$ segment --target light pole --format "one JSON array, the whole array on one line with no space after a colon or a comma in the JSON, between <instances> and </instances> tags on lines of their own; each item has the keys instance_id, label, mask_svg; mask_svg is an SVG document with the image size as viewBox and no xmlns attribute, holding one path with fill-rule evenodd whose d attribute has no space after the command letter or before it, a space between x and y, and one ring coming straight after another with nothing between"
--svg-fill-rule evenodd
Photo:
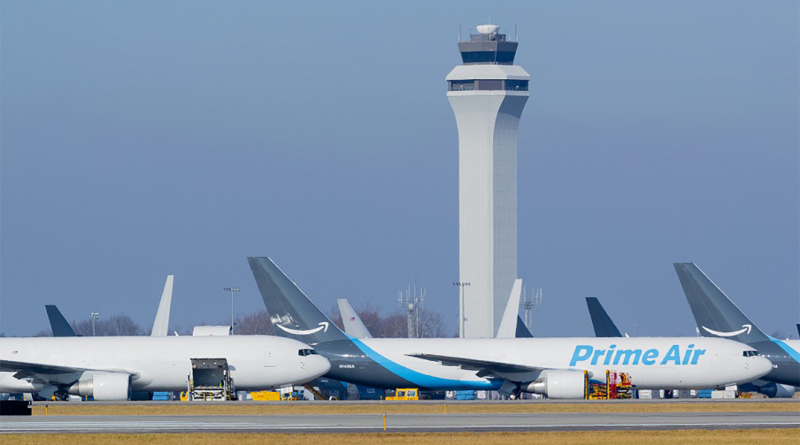
<instances>
[{"instance_id":1,"label":"light pole","mask_svg":"<svg viewBox=\"0 0 800 445\"><path fill-rule=\"evenodd\" d=\"M99 319L99 313L97 312L93 312L89 315L91 316L92 330L92 336L96 336L96 329L95 324L96 326L96 320Z\"/></svg>"},{"instance_id":2,"label":"light pole","mask_svg":"<svg viewBox=\"0 0 800 445\"><path fill-rule=\"evenodd\" d=\"M460 290L460 305L459 312L460 310L459 323L459 338L465 338L465 332L464 327L466 319L464 312L464 301L465 287L470 285L472 283L466 282L453 282L453 286L458 286Z\"/></svg>"},{"instance_id":3,"label":"light pole","mask_svg":"<svg viewBox=\"0 0 800 445\"><path fill-rule=\"evenodd\" d=\"M240 288L236 287L224 287L223 290L231 293L231 333L233 336L234 332L234 293L240 291Z\"/></svg>"}]
</instances>

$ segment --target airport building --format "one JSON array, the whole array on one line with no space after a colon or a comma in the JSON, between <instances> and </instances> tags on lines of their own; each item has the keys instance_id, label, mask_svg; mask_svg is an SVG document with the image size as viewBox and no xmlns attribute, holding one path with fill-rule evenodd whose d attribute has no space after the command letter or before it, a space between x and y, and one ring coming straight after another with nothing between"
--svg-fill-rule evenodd
<instances>
[{"instance_id":1,"label":"airport building","mask_svg":"<svg viewBox=\"0 0 800 445\"><path fill-rule=\"evenodd\" d=\"M468 41L458 42L463 64L456 67L446 77L448 87L447 96L455 115L459 134L459 214L460 336L468 338L486 338L495 336L514 281L517 277L517 137L519 120L528 97L529 74L514 62L518 42L508 40L497 25L481 25Z\"/></svg>"}]
</instances>

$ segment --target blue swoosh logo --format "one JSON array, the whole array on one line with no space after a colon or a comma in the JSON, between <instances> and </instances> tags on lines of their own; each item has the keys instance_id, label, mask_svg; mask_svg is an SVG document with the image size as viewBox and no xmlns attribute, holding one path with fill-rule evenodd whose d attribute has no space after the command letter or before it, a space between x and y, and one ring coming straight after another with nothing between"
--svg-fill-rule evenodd
<instances>
[{"instance_id":1,"label":"blue swoosh logo","mask_svg":"<svg viewBox=\"0 0 800 445\"><path fill-rule=\"evenodd\" d=\"M779 346L787 353L788 353L791 358L800 363L800 354L795 350L786 344L782 341L772 337L768 337L771 341Z\"/></svg>"},{"instance_id":2,"label":"blue swoosh logo","mask_svg":"<svg viewBox=\"0 0 800 445\"><path fill-rule=\"evenodd\" d=\"M502 384L502 379L495 379L480 381L454 380L442 378L421 373L394 362L383 356L367 346L360 340L356 338L350 337L351 341L366 355L377 363L398 376L417 385L428 388L468 389L485 390L494 390L499 389Z\"/></svg>"}]
</instances>

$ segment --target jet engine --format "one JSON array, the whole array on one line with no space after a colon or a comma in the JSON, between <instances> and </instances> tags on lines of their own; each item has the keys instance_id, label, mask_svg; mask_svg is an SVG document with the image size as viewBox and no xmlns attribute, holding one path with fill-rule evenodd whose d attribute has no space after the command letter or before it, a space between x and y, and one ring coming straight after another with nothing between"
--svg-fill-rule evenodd
<instances>
[{"instance_id":1,"label":"jet engine","mask_svg":"<svg viewBox=\"0 0 800 445\"><path fill-rule=\"evenodd\" d=\"M795 392L795 388L794 386L770 382L769 384L760 387L757 391L763 394L770 398L792 398Z\"/></svg>"},{"instance_id":2,"label":"jet engine","mask_svg":"<svg viewBox=\"0 0 800 445\"><path fill-rule=\"evenodd\" d=\"M545 395L549 398L556 399L583 399L585 390L584 374L582 372L566 371L557 371L553 372L548 372L538 379L522 387L522 391Z\"/></svg>"},{"instance_id":3,"label":"jet engine","mask_svg":"<svg viewBox=\"0 0 800 445\"><path fill-rule=\"evenodd\" d=\"M83 396L90 396L99 401L112 401L129 400L131 393L131 375L122 373L94 373L81 379L68 388L68 393Z\"/></svg>"}]
</instances>

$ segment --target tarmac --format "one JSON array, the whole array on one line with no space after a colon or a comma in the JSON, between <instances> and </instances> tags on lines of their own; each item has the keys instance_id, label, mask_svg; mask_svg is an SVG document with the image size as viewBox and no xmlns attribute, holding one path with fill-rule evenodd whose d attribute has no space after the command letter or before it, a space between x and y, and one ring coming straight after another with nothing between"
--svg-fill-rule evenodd
<instances>
[{"instance_id":1,"label":"tarmac","mask_svg":"<svg viewBox=\"0 0 800 445\"><path fill-rule=\"evenodd\" d=\"M700 413L597 413L475 414L391 414L386 416L386 432L430 432L571 431L650 430L787 428L800 428L800 412L745 412L723 413L704 412ZM309 414L305 415L192 415L130 416L51 416L5 417L0 420L0 433L7 434L34 433L56 434L71 433L356 433L384 431L382 414Z\"/></svg>"}]
</instances>

